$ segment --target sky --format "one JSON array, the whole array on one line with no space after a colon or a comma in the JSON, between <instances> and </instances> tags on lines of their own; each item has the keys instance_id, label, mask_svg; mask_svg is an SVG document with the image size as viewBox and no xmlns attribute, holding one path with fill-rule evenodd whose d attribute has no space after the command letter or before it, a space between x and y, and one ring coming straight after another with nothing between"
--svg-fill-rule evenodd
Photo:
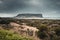
<instances>
[{"instance_id":1,"label":"sky","mask_svg":"<svg viewBox=\"0 0 60 40\"><path fill-rule=\"evenodd\" d=\"M43 15L43 17L60 17L60 0L0 0L0 17L12 17L18 15L16 14L27 13L35 13L39 14L39 13Z\"/></svg>"}]
</instances>

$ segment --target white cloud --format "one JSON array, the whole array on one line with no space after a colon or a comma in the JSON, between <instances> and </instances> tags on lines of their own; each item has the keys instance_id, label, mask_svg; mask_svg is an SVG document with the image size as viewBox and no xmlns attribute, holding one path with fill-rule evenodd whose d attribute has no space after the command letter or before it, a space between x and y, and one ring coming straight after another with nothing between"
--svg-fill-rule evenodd
<instances>
[{"instance_id":1,"label":"white cloud","mask_svg":"<svg viewBox=\"0 0 60 40\"><path fill-rule=\"evenodd\" d=\"M0 4L4 2L2 1L0 1Z\"/></svg>"},{"instance_id":2,"label":"white cloud","mask_svg":"<svg viewBox=\"0 0 60 40\"><path fill-rule=\"evenodd\" d=\"M42 12L44 17L60 17L59 15L60 15L58 12L59 11L46 11L48 12L44 11L46 12Z\"/></svg>"},{"instance_id":3,"label":"white cloud","mask_svg":"<svg viewBox=\"0 0 60 40\"><path fill-rule=\"evenodd\" d=\"M30 3L33 5L38 5L39 4L38 0L30 0Z\"/></svg>"},{"instance_id":4,"label":"white cloud","mask_svg":"<svg viewBox=\"0 0 60 40\"><path fill-rule=\"evenodd\" d=\"M4 13L0 13L0 17L12 17L16 15L17 14L8 13L10 14Z\"/></svg>"}]
</instances>

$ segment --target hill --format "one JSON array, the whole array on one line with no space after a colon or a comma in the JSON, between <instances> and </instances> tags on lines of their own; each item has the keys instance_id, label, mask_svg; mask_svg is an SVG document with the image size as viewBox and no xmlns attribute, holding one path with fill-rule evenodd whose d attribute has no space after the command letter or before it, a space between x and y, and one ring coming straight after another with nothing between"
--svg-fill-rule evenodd
<instances>
[{"instance_id":1,"label":"hill","mask_svg":"<svg viewBox=\"0 0 60 40\"><path fill-rule=\"evenodd\" d=\"M34 14L30 13L32 14L25 13L27 14L23 13L25 14L19 14L14 18L23 19L34 19L39 18L43 18L42 14Z\"/></svg>"}]
</instances>

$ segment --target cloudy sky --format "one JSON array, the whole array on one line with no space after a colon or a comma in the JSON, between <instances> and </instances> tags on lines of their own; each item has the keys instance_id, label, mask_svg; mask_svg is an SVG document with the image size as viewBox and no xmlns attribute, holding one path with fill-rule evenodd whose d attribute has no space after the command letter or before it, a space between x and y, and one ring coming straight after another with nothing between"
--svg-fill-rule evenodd
<instances>
[{"instance_id":1,"label":"cloudy sky","mask_svg":"<svg viewBox=\"0 0 60 40\"><path fill-rule=\"evenodd\" d=\"M44 17L60 17L60 0L0 0L0 17L3 17L14 16L20 13L42 13Z\"/></svg>"}]
</instances>

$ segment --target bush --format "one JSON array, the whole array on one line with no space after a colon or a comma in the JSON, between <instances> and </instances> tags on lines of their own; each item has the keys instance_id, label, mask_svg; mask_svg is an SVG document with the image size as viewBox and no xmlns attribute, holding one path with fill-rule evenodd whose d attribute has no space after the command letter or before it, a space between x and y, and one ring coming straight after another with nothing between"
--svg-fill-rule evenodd
<instances>
[{"instance_id":1,"label":"bush","mask_svg":"<svg viewBox=\"0 0 60 40\"><path fill-rule=\"evenodd\" d=\"M15 33L5 30L0 30L0 40L32 40L32 39L24 37L22 37L18 34L13 34Z\"/></svg>"},{"instance_id":2,"label":"bush","mask_svg":"<svg viewBox=\"0 0 60 40\"><path fill-rule=\"evenodd\" d=\"M55 28L54 32L55 31L57 36L60 36L60 27L59 27Z\"/></svg>"},{"instance_id":3,"label":"bush","mask_svg":"<svg viewBox=\"0 0 60 40\"><path fill-rule=\"evenodd\" d=\"M43 39L47 37L47 34L46 34L48 30L47 26L45 25L40 25L40 27L38 33L37 33L39 38Z\"/></svg>"}]
</instances>

